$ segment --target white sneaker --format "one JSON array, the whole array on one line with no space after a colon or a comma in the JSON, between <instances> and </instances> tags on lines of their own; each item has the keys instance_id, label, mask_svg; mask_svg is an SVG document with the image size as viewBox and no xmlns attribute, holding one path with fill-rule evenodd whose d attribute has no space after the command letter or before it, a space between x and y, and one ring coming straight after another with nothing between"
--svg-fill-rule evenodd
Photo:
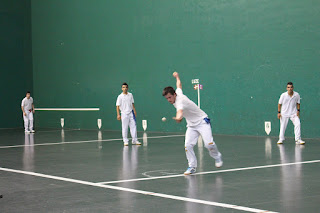
<instances>
[{"instance_id":1,"label":"white sneaker","mask_svg":"<svg viewBox=\"0 0 320 213\"><path fill-rule=\"evenodd\" d=\"M140 145L142 144L138 141L136 141L131 143L134 145Z\"/></svg>"},{"instance_id":2,"label":"white sneaker","mask_svg":"<svg viewBox=\"0 0 320 213\"><path fill-rule=\"evenodd\" d=\"M35 133L35 130L32 130L29 132L34 133Z\"/></svg>"},{"instance_id":3,"label":"white sneaker","mask_svg":"<svg viewBox=\"0 0 320 213\"><path fill-rule=\"evenodd\" d=\"M280 140L276 143L279 144L283 144L283 142L284 141Z\"/></svg>"},{"instance_id":4,"label":"white sneaker","mask_svg":"<svg viewBox=\"0 0 320 213\"><path fill-rule=\"evenodd\" d=\"M304 145L305 143L305 141L304 141L300 139L301 140L296 141L296 144L300 145Z\"/></svg>"},{"instance_id":5,"label":"white sneaker","mask_svg":"<svg viewBox=\"0 0 320 213\"><path fill-rule=\"evenodd\" d=\"M218 168L222 167L223 163L224 162L220 159L218 162L216 159L215 166Z\"/></svg>"},{"instance_id":6,"label":"white sneaker","mask_svg":"<svg viewBox=\"0 0 320 213\"><path fill-rule=\"evenodd\" d=\"M25 130L25 133L30 133L30 131L29 130Z\"/></svg>"},{"instance_id":7,"label":"white sneaker","mask_svg":"<svg viewBox=\"0 0 320 213\"><path fill-rule=\"evenodd\" d=\"M128 146L128 142L124 142L124 146Z\"/></svg>"},{"instance_id":8,"label":"white sneaker","mask_svg":"<svg viewBox=\"0 0 320 213\"><path fill-rule=\"evenodd\" d=\"M193 174L196 172L196 167L188 167L186 171L185 170L184 175L188 175Z\"/></svg>"}]
</instances>

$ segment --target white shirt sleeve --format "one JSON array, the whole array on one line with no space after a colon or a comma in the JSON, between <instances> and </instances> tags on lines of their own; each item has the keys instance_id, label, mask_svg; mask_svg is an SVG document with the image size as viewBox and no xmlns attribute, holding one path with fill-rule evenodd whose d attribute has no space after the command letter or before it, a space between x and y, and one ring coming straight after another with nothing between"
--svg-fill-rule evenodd
<instances>
[{"instance_id":1,"label":"white shirt sleeve","mask_svg":"<svg viewBox=\"0 0 320 213\"><path fill-rule=\"evenodd\" d=\"M279 102L277 103L282 104L283 104L284 95L282 94L280 97Z\"/></svg>"},{"instance_id":2,"label":"white shirt sleeve","mask_svg":"<svg viewBox=\"0 0 320 213\"><path fill-rule=\"evenodd\" d=\"M21 103L21 106L25 107L24 106L24 100L26 99L23 99Z\"/></svg>"},{"instance_id":3,"label":"white shirt sleeve","mask_svg":"<svg viewBox=\"0 0 320 213\"><path fill-rule=\"evenodd\" d=\"M132 103L134 103L134 99L132 93L131 95L132 99Z\"/></svg>"},{"instance_id":4,"label":"white shirt sleeve","mask_svg":"<svg viewBox=\"0 0 320 213\"><path fill-rule=\"evenodd\" d=\"M300 95L298 93L297 98L297 104L300 104Z\"/></svg>"},{"instance_id":5,"label":"white shirt sleeve","mask_svg":"<svg viewBox=\"0 0 320 213\"><path fill-rule=\"evenodd\" d=\"M120 95L117 97L116 106L120 106L121 104L121 100Z\"/></svg>"},{"instance_id":6,"label":"white shirt sleeve","mask_svg":"<svg viewBox=\"0 0 320 213\"><path fill-rule=\"evenodd\" d=\"M177 102L176 107L177 112L179 110L183 110L183 104L178 104Z\"/></svg>"},{"instance_id":7,"label":"white shirt sleeve","mask_svg":"<svg viewBox=\"0 0 320 213\"><path fill-rule=\"evenodd\" d=\"M179 98L178 95L175 102L175 106L177 111L179 110L183 110L184 109L183 98L184 97L181 97L183 95L179 95L181 96Z\"/></svg>"},{"instance_id":8,"label":"white shirt sleeve","mask_svg":"<svg viewBox=\"0 0 320 213\"><path fill-rule=\"evenodd\" d=\"M175 91L177 95L183 95L182 89L181 88L177 88Z\"/></svg>"},{"instance_id":9,"label":"white shirt sleeve","mask_svg":"<svg viewBox=\"0 0 320 213\"><path fill-rule=\"evenodd\" d=\"M183 100L183 93L181 88L177 88L175 92L176 92L177 95L175 103L175 106L178 112L178 110L182 110L184 109Z\"/></svg>"}]
</instances>

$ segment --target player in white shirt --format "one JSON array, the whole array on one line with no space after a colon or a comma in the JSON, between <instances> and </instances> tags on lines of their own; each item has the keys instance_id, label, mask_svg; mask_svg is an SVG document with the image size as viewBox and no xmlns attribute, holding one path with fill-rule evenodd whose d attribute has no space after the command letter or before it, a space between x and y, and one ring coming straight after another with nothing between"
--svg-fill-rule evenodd
<instances>
[{"instance_id":1,"label":"player in white shirt","mask_svg":"<svg viewBox=\"0 0 320 213\"><path fill-rule=\"evenodd\" d=\"M193 102L186 96L182 93L182 86L178 72L174 72L173 75L176 79L176 83L177 89L175 90L171 87L164 88L163 92L163 96L167 99L169 103L173 104L177 111L176 115L173 119L178 123L182 121L183 117L187 120L187 129L185 137L185 149L189 167L187 169L184 173L186 175L192 174L196 172L197 162L193 147L197 144L198 138L200 134L203 139L205 146L208 150L211 157L215 159L215 166L218 168L223 165L222 156L217 147L213 139L211 128L210 120L205 112L203 111Z\"/></svg>"},{"instance_id":2,"label":"player in white shirt","mask_svg":"<svg viewBox=\"0 0 320 213\"><path fill-rule=\"evenodd\" d=\"M301 145L305 144L305 142L301 140L300 119L300 97L299 93L293 91L293 83L288 81L287 86L287 92L282 93L279 100L278 105L278 119L280 119L280 128L279 139L278 144L282 144L285 139L285 133L286 129L289 119L293 122L294 126L295 138L296 144L300 144Z\"/></svg>"},{"instance_id":3,"label":"player in white shirt","mask_svg":"<svg viewBox=\"0 0 320 213\"><path fill-rule=\"evenodd\" d=\"M132 139L132 144L138 145L142 145L141 144L137 139L136 118L137 113L134 105L134 101L133 96L132 94L128 92L128 84L123 82L122 87L122 91L123 91L118 97L116 103L117 119L122 121L122 134L124 145L127 146L129 141L127 137L128 133L128 126L130 127L130 131ZM120 114L121 111L121 116Z\"/></svg>"},{"instance_id":4,"label":"player in white shirt","mask_svg":"<svg viewBox=\"0 0 320 213\"><path fill-rule=\"evenodd\" d=\"M35 111L34 108L33 97L32 99L31 95L29 91L26 93L26 97L22 100L21 104L21 108L23 113L24 126L26 134L27 133L33 133L35 132L33 128L33 115Z\"/></svg>"}]
</instances>

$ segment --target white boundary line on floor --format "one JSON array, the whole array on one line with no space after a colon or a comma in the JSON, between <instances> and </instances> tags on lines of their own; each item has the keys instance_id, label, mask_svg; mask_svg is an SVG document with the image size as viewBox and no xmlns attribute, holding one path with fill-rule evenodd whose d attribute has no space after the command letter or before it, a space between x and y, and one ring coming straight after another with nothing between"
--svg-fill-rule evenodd
<instances>
[{"instance_id":1,"label":"white boundary line on floor","mask_svg":"<svg viewBox=\"0 0 320 213\"><path fill-rule=\"evenodd\" d=\"M126 188L122 187L107 185L85 181L78 180L74 179L61 177L57 176L47 175L39 173L17 170L6 168L0 167L0 171L4 171L9 172L22 174L40 177L50 179L74 183L91 186L116 190L146 195L157 197L168 198L166 199L178 200L182 201L208 205L219 207L234 209L244 211L258 213L277 213L275 212L252 208L241 206L229 204L215 202L190 198L178 196L159 193L152 192L133 189Z\"/></svg>"},{"instance_id":2,"label":"white boundary line on floor","mask_svg":"<svg viewBox=\"0 0 320 213\"><path fill-rule=\"evenodd\" d=\"M54 145L71 144L91 143L101 142L112 141L120 141L124 140L121 138L117 138L119 139L111 139L97 140L79 141L60 142L48 143L39 144L25 145L14 145L4 146L0 146L0 149L14 148L36 146L43 146ZM163 138L170 137L181 137L186 135L167 135L165 136L156 136L146 137L149 139ZM137 139L143 139L143 137L141 137Z\"/></svg>"},{"instance_id":3,"label":"white boundary line on floor","mask_svg":"<svg viewBox=\"0 0 320 213\"><path fill-rule=\"evenodd\" d=\"M35 111L98 111L101 109L99 108L35 108Z\"/></svg>"},{"instance_id":4,"label":"white boundary line on floor","mask_svg":"<svg viewBox=\"0 0 320 213\"><path fill-rule=\"evenodd\" d=\"M267 165L261 166L247 167L230 169L222 170L218 170L205 172L201 172L193 174L192 175L192 176L197 175L211 174L218 173L222 173L240 171L249 170L267 168L277 167L286 166L302 164L319 163L320 163L320 160L314 160L310 161L298 162L281 164ZM156 177L144 178L131 179L123 180L112 181L104 182L100 182L97 184L109 184L120 183L129 182L142 181L149 180L162 179L173 178L177 177L186 176L183 174L179 174L177 175L157 176Z\"/></svg>"},{"instance_id":5,"label":"white boundary line on floor","mask_svg":"<svg viewBox=\"0 0 320 213\"><path fill-rule=\"evenodd\" d=\"M54 130L37 130L36 133L33 134L47 132L61 132L63 130L64 132L71 131L81 131L78 129L64 129L66 130L63 129L58 129ZM29 133L32 134L34 133Z\"/></svg>"}]
</instances>

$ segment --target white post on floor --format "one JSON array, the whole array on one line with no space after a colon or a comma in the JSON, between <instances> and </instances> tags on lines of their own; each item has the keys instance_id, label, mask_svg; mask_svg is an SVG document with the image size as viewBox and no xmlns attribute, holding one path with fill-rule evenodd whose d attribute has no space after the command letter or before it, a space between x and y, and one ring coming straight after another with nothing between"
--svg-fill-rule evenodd
<instances>
[{"instance_id":1,"label":"white post on floor","mask_svg":"<svg viewBox=\"0 0 320 213\"><path fill-rule=\"evenodd\" d=\"M192 84L194 84L194 89L197 90L198 102L198 106L200 109L200 89L202 89L202 85L200 85L199 80L200 79L192 79ZM198 147L203 147L203 143L201 135L200 135L198 139Z\"/></svg>"}]
</instances>

